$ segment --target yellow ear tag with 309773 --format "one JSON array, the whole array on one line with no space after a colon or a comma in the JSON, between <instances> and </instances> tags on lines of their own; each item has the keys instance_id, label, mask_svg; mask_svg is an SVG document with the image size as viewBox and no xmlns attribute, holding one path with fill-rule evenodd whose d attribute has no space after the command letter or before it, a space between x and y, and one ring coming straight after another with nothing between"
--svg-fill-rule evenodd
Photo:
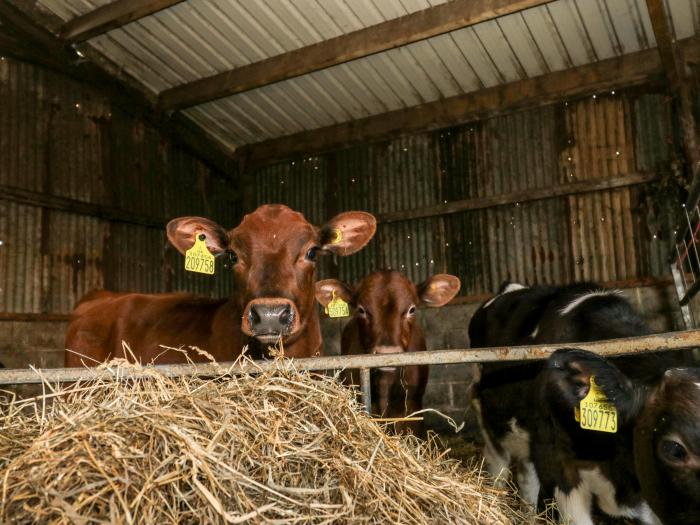
<instances>
[{"instance_id":1,"label":"yellow ear tag with 309773","mask_svg":"<svg viewBox=\"0 0 700 525\"><path fill-rule=\"evenodd\" d=\"M349 308L348 304L341 298L336 296L336 292L334 289L332 292L332 300L328 304L325 309L325 313L329 315L329 317L334 318L346 317L349 316Z\"/></svg>"},{"instance_id":2,"label":"yellow ear tag with 309773","mask_svg":"<svg viewBox=\"0 0 700 525\"><path fill-rule=\"evenodd\" d=\"M609 402L604 392L598 386L595 382L595 377L591 375L590 382L590 388L588 393L580 402L578 415L581 428L601 432L616 433L618 426L618 415L615 405Z\"/></svg>"},{"instance_id":3,"label":"yellow ear tag with 309773","mask_svg":"<svg viewBox=\"0 0 700 525\"><path fill-rule=\"evenodd\" d=\"M200 234L196 236L194 245L185 253L185 270L198 273L213 275L215 271L215 258L209 251L206 245L206 235Z\"/></svg>"}]
</instances>

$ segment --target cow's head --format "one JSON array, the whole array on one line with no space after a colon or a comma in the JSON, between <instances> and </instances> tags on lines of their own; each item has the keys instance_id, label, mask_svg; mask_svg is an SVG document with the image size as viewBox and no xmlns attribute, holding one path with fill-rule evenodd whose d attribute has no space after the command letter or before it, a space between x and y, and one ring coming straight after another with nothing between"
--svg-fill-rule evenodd
<instances>
[{"instance_id":1,"label":"cow's head","mask_svg":"<svg viewBox=\"0 0 700 525\"><path fill-rule=\"evenodd\" d=\"M215 256L230 255L234 261L234 288L232 299L242 312L241 329L244 334L267 344L281 340L289 345L302 333L309 319L315 314L314 295L315 269L317 255L328 252L343 256L355 253L366 245L375 233L377 220L370 214L363 212L348 212L339 214L320 228L308 223L303 215L283 205L264 205L244 217L239 226L228 231L210 220L198 217L184 217L171 221L167 226L167 234L171 243L183 254L194 245L195 236L203 234L209 251Z\"/></svg>"},{"instance_id":2,"label":"cow's head","mask_svg":"<svg viewBox=\"0 0 700 525\"><path fill-rule=\"evenodd\" d=\"M394 353L406 351L410 342L415 319L417 306L422 305L437 307L443 306L456 295L460 287L460 282L457 277L446 274L440 274L430 278L417 286L398 271L384 270L367 275L355 288L340 281L331 279L320 281L316 284L316 298L323 306L327 306L334 294L347 302L355 308L354 316L357 320L360 330L362 347L369 353Z\"/></svg>"},{"instance_id":3,"label":"cow's head","mask_svg":"<svg viewBox=\"0 0 700 525\"><path fill-rule=\"evenodd\" d=\"M644 497L664 523L685 524L700 523L700 368L675 368L667 371L658 385L648 395L642 411L635 426L634 450L636 467Z\"/></svg>"},{"instance_id":4,"label":"cow's head","mask_svg":"<svg viewBox=\"0 0 700 525\"><path fill-rule=\"evenodd\" d=\"M630 380L611 361L590 352L574 349L564 349L556 352L550 357L545 374L552 389L544 394L543 399L562 407L558 417L572 419L573 409L588 392L591 376L596 377L596 383L618 410L619 431L633 440L635 470L642 489L642 495L663 523L685 525L700 523L700 368L672 368L652 387Z\"/></svg>"}]
</instances>

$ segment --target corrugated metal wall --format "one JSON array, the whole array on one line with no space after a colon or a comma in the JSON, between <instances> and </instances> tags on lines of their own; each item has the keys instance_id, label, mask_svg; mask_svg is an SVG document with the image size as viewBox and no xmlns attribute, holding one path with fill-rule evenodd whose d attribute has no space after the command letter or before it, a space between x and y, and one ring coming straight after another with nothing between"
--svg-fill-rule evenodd
<instances>
[{"instance_id":1,"label":"corrugated metal wall","mask_svg":"<svg viewBox=\"0 0 700 525\"><path fill-rule=\"evenodd\" d=\"M116 110L97 92L46 70L4 58L0 63L0 184L50 195L118 208L127 213L167 219L185 215L202 215L216 220L226 227L234 226L239 214L235 207L235 187L192 156L164 140L154 129ZM13 202L0 194L0 312L19 313L69 313L76 301L92 288L149 292L172 290L189 290L207 294L224 294L230 284L220 271L215 278L184 273L181 256L168 246L163 229L104 220L89 216Z\"/></svg>"},{"instance_id":2,"label":"corrugated metal wall","mask_svg":"<svg viewBox=\"0 0 700 525\"><path fill-rule=\"evenodd\" d=\"M434 132L331 153L304 161L318 167L319 178L313 178L317 189L312 191L306 168L299 168L299 159L259 170L257 180L273 181L258 188L258 202L286 202L317 220L326 198L335 202L329 210L363 209L377 214L414 209L461 200L507 195L516 196L511 204L383 224L367 250L338 262L340 277L353 282L374 268L389 267L401 269L417 281L440 271L452 272L463 280L463 295L490 293L506 278L528 283L560 283L583 279L605 282L637 280L667 274L665 259L669 244L654 235L648 224L648 204L654 197L653 183L517 203L519 193L596 179L616 179L635 173L663 173L668 165L674 145L671 109L664 94L635 92L612 92ZM317 187L333 188L325 196Z\"/></svg>"}]
</instances>

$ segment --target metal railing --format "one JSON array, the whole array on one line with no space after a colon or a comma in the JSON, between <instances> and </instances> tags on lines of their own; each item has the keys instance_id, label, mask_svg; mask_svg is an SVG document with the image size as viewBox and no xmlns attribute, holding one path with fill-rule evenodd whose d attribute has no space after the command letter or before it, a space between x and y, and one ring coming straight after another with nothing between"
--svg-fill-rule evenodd
<instances>
[{"instance_id":1,"label":"metal railing","mask_svg":"<svg viewBox=\"0 0 700 525\"><path fill-rule=\"evenodd\" d=\"M360 369L361 389L365 407L369 413L371 395L370 386L370 368L418 365L471 363L535 360L547 359L551 353L562 347L574 347L589 350L603 356L626 355L700 347L700 330L688 330L637 337L602 341L593 343L521 346L472 349L441 350L388 354L335 356L292 359L283 362L299 370L318 371L348 369ZM235 362L158 365L148 365L141 368L92 368L26 369L0 369L0 385L30 384L68 382L125 377L147 377L155 370L169 377L189 375L198 376L215 376L262 372L279 369L280 360L266 360L250 361L240 360Z\"/></svg>"}]
</instances>

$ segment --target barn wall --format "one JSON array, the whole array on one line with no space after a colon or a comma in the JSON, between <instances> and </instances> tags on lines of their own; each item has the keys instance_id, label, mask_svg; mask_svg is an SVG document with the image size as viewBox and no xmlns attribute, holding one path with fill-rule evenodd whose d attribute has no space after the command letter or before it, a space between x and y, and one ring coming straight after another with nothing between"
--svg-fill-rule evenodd
<instances>
[{"instance_id":1,"label":"barn wall","mask_svg":"<svg viewBox=\"0 0 700 525\"><path fill-rule=\"evenodd\" d=\"M674 125L667 98L661 93L633 91L607 93L432 132L310 157L296 158L282 164L261 168L255 174L257 202L284 202L319 221L336 210L361 209L380 215L404 212L467 199L476 209L380 224L377 235L366 249L339 262L340 277L353 282L375 267L398 268L419 282L435 272L448 271L461 277L463 296L479 296L493 292L505 278L528 283L557 283L585 279L631 285L650 278L667 277L668 230L659 212L659 187L667 180L675 153ZM565 191L568 184L593 184L613 180L619 187L549 198L529 199L527 193L555 188ZM625 178L641 175L658 176L658 182L627 185ZM507 204L492 207L485 199L499 197Z\"/></svg>"},{"instance_id":2,"label":"barn wall","mask_svg":"<svg viewBox=\"0 0 700 525\"><path fill-rule=\"evenodd\" d=\"M66 317L78 299L93 288L147 292L187 290L210 295L223 294L228 284L220 274L215 279L184 272L180 255L167 245L163 225L171 218L184 215L203 215L232 226L239 214L233 203L237 199L232 184L199 160L162 137L157 130L114 107L97 90L35 66L5 58L0 61L0 263L0 361L23 366L28 360L45 365L59 365ZM103 220L101 210L108 209L118 220ZM89 203L93 208L78 210L79 203Z\"/></svg>"}]
</instances>

